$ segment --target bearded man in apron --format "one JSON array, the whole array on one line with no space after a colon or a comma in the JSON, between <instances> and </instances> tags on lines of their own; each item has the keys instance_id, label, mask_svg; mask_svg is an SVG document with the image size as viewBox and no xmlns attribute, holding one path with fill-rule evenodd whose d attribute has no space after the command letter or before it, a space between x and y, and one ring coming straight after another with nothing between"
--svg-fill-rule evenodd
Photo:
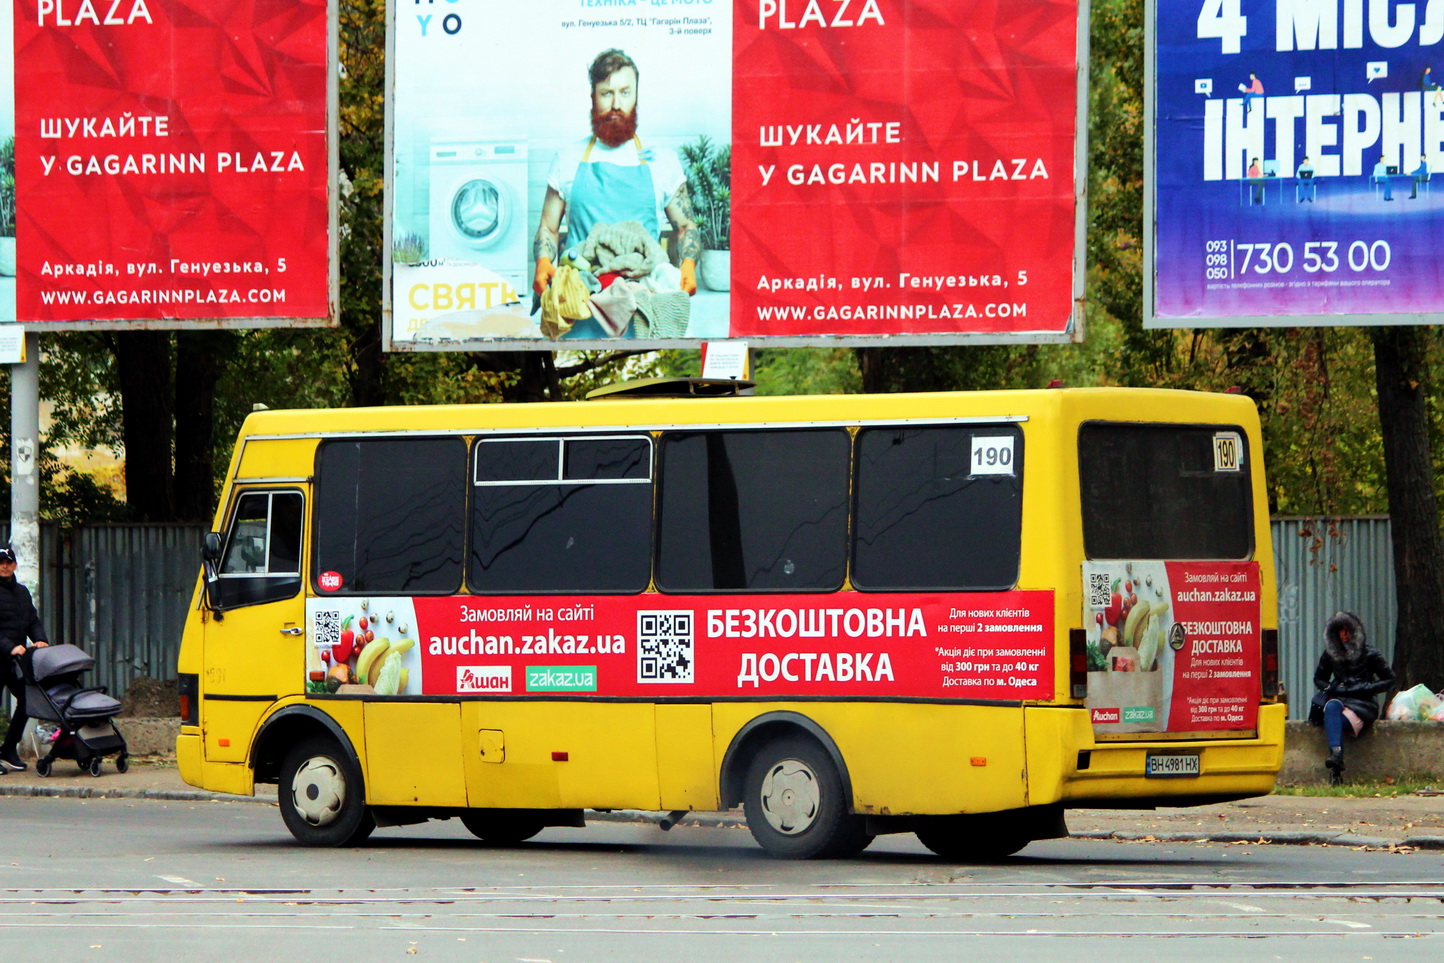
<instances>
[{"instance_id":1,"label":"bearded man in apron","mask_svg":"<svg viewBox=\"0 0 1444 963\"><path fill-rule=\"evenodd\" d=\"M565 217L569 244L581 244L595 225L633 221L641 223L650 236L659 239L663 214L674 228L673 248L680 257L681 289L692 295L696 290L696 264L702 249L685 176L675 151L645 147L637 133L638 67L622 50L610 49L601 53L590 66L592 135L555 154L548 177L548 186L533 250L535 261L534 292L541 295L555 274L561 226ZM601 339L611 337L593 317L576 323L567 338ZM632 337L630 327L622 337Z\"/></svg>"}]
</instances>

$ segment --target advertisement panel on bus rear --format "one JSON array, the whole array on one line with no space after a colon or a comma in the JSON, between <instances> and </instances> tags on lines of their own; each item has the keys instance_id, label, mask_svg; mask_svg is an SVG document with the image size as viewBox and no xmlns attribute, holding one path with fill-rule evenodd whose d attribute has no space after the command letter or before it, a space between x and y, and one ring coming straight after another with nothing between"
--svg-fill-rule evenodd
<instances>
[{"instance_id":1,"label":"advertisement panel on bus rear","mask_svg":"<svg viewBox=\"0 0 1444 963\"><path fill-rule=\"evenodd\" d=\"M986 5L937 0L659 0L579 4L575 0L455 0L445 8L393 3L394 70L389 342L399 348L505 341L538 348L633 339L662 341L944 337L1058 341L1071 337L1080 268L1078 188L1080 0L996 0Z\"/></svg>"},{"instance_id":2,"label":"advertisement panel on bus rear","mask_svg":"<svg viewBox=\"0 0 1444 963\"><path fill-rule=\"evenodd\" d=\"M1085 596L1088 602L1088 687L1086 703L1096 733L1200 732L1255 729L1260 695L1260 570L1257 562L1175 561L1091 561L1084 564Z\"/></svg>"},{"instance_id":3,"label":"advertisement panel on bus rear","mask_svg":"<svg viewBox=\"0 0 1444 963\"><path fill-rule=\"evenodd\" d=\"M380 695L587 695L637 698L779 696L847 696L997 701L1055 699L1054 597L1052 591L1014 591L966 595L806 596L606 596L585 598L429 597L326 597L307 600L309 691L374 693Z\"/></svg>"},{"instance_id":4,"label":"advertisement panel on bus rear","mask_svg":"<svg viewBox=\"0 0 1444 963\"><path fill-rule=\"evenodd\" d=\"M189 326L188 322L245 322L245 326L325 323L331 316L333 230L330 226L329 3L325 0L225 0L199 5L172 0L42 0L13 5L13 31L0 31L0 70L14 77L14 113L0 109L0 163L11 169L0 170L0 320L68 327Z\"/></svg>"}]
</instances>

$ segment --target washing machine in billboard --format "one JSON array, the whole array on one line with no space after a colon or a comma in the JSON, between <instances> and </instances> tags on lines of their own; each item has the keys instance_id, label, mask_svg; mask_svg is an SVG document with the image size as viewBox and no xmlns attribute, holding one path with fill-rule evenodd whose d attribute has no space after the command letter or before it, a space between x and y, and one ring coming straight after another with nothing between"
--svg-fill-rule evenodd
<instances>
[{"instance_id":1,"label":"washing machine in billboard","mask_svg":"<svg viewBox=\"0 0 1444 963\"><path fill-rule=\"evenodd\" d=\"M433 141L430 153L430 257L453 258L477 263L500 275L518 290L525 290L530 256L525 194L527 185L527 146L523 139L497 140Z\"/></svg>"}]
</instances>

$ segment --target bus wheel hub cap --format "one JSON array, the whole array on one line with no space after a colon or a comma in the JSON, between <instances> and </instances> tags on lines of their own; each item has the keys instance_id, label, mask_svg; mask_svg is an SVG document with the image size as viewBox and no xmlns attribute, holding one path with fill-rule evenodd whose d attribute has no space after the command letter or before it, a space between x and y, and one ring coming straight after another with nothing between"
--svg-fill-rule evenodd
<instances>
[{"instance_id":1,"label":"bus wheel hub cap","mask_svg":"<svg viewBox=\"0 0 1444 963\"><path fill-rule=\"evenodd\" d=\"M761 808L772 829L785 834L795 835L808 829L816 819L820 805L820 795L817 777L809 767L796 760L786 760L773 766L763 780L760 795Z\"/></svg>"},{"instance_id":2,"label":"bus wheel hub cap","mask_svg":"<svg viewBox=\"0 0 1444 963\"><path fill-rule=\"evenodd\" d=\"M335 819L344 803L346 787L344 778L331 759L315 758L309 760L299 768L292 786L293 804L306 822L314 826L323 826Z\"/></svg>"}]
</instances>

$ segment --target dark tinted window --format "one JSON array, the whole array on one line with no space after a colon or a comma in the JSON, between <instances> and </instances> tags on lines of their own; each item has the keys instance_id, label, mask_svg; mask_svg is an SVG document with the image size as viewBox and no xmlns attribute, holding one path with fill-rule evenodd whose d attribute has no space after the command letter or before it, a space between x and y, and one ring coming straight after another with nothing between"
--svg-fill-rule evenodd
<instances>
[{"instance_id":1,"label":"dark tinted window","mask_svg":"<svg viewBox=\"0 0 1444 963\"><path fill-rule=\"evenodd\" d=\"M1009 588L1016 582L1020 551L1023 454L1021 433L1013 426L938 427L867 429L859 433L853 551L853 582L859 589L879 591L932 590L984 590Z\"/></svg>"},{"instance_id":2,"label":"dark tinted window","mask_svg":"<svg viewBox=\"0 0 1444 963\"><path fill-rule=\"evenodd\" d=\"M773 591L822 591L840 588L845 574L847 493L850 439L845 429L807 430L676 432L663 436L662 448L657 586L667 592L730 590Z\"/></svg>"},{"instance_id":3,"label":"dark tinted window","mask_svg":"<svg viewBox=\"0 0 1444 963\"><path fill-rule=\"evenodd\" d=\"M456 592L461 583L466 487L466 445L460 438L342 440L326 442L318 449L315 573L334 571L342 575L342 593L377 592L420 594Z\"/></svg>"},{"instance_id":4,"label":"dark tinted window","mask_svg":"<svg viewBox=\"0 0 1444 963\"><path fill-rule=\"evenodd\" d=\"M469 587L477 593L642 592L650 582L652 525L651 444L648 436L625 436L482 441L476 443Z\"/></svg>"},{"instance_id":5,"label":"dark tinted window","mask_svg":"<svg viewBox=\"0 0 1444 963\"><path fill-rule=\"evenodd\" d=\"M299 492L247 492L240 497L230 522L216 588L221 606L227 608L291 598L301 590L300 553L303 501Z\"/></svg>"},{"instance_id":6,"label":"dark tinted window","mask_svg":"<svg viewBox=\"0 0 1444 963\"><path fill-rule=\"evenodd\" d=\"M1092 559L1242 559L1252 554L1252 513L1250 467L1245 435L1238 427L1089 423L1079 430L1079 462L1085 552Z\"/></svg>"}]
</instances>

